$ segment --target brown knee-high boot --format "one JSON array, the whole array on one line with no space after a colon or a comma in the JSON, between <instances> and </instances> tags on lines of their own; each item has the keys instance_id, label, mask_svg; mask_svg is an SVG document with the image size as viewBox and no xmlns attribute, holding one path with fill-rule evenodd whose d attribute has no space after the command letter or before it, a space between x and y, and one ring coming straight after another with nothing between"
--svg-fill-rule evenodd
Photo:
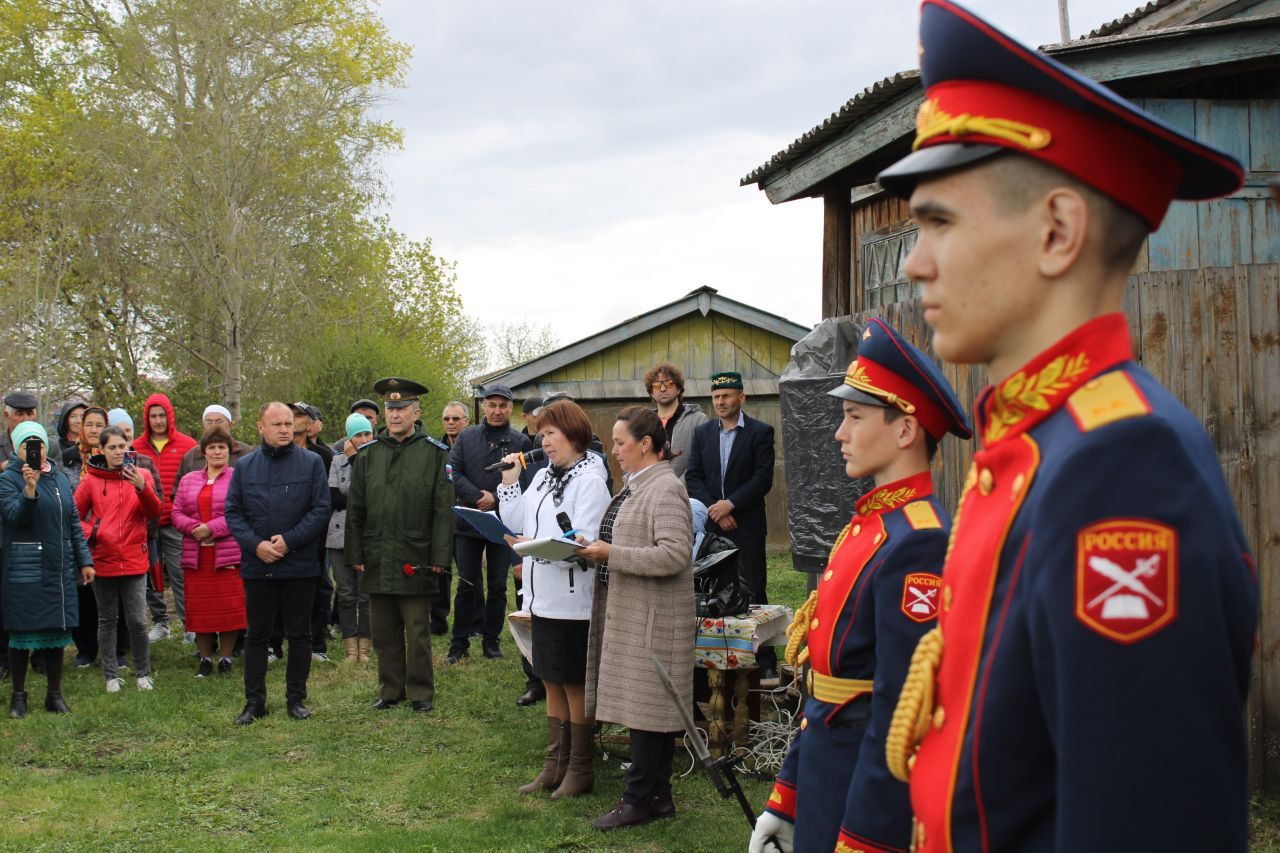
<instances>
[{"instance_id":1,"label":"brown knee-high boot","mask_svg":"<svg viewBox=\"0 0 1280 853\"><path fill-rule=\"evenodd\" d=\"M552 799L577 796L588 793L592 790L595 777L593 765L593 746L594 724L582 724L570 723L570 749L568 767L563 780L557 789L551 795Z\"/></svg>"},{"instance_id":2,"label":"brown knee-high boot","mask_svg":"<svg viewBox=\"0 0 1280 853\"><path fill-rule=\"evenodd\" d=\"M543 769L533 781L518 788L519 793L530 794L543 790L554 791L563 780L568 765L570 749L569 727L565 721L552 717L547 717L547 742Z\"/></svg>"}]
</instances>

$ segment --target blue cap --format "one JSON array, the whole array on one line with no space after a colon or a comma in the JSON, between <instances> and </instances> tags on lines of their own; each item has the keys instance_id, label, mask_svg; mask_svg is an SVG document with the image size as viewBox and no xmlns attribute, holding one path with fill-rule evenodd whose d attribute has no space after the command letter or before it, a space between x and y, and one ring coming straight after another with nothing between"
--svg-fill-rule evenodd
<instances>
[{"instance_id":1,"label":"blue cap","mask_svg":"<svg viewBox=\"0 0 1280 853\"><path fill-rule=\"evenodd\" d=\"M878 318L870 318L863 332L856 359L849 365L844 382L829 392L831 396L860 403L887 407L892 406L916 417L929 435L938 441L949 432L965 439L972 438L972 432L966 415L950 384L933 360Z\"/></svg>"}]
</instances>

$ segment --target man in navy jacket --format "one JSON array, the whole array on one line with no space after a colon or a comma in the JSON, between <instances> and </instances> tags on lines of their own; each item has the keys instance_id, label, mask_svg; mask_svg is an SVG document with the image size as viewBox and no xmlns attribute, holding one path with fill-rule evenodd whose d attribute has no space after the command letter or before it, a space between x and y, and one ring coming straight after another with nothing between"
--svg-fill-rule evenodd
<instances>
[{"instance_id":1,"label":"man in navy jacket","mask_svg":"<svg viewBox=\"0 0 1280 853\"><path fill-rule=\"evenodd\" d=\"M319 456L293 444L293 413L285 403L273 402L263 405L256 426L263 440L260 448L242 458L234 470L226 499L225 513L230 531L242 548L241 574L244 583L247 621L244 660L246 706L235 723L244 726L266 714L267 645L277 611L282 613L289 648L286 667L286 701L289 715L295 719L307 719L311 712L303 705L311 660L310 614L320 569L319 555L331 510L327 473Z\"/></svg>"},{"instance_id":2,"label":"man in navy jacket","mask_svg":"<svg viewBox=\"0 0 1280 853\"><path fill-rule=\"evenodd\" d=\"M745 415L741 410L746 397L741 376L738 372L720 372L712 376L712 403L718 418L699 425L695 431L685 480L689 495L707 505L709 517L706 530L726 536L738 546L741 575L751 590L753 603L767 603L765 549L767 526L764 498L772 488L775 462L774 427ZM776 656L771 646L760 649L758 660L764 678L776 676Z\"/></svg>"}]
</instances>

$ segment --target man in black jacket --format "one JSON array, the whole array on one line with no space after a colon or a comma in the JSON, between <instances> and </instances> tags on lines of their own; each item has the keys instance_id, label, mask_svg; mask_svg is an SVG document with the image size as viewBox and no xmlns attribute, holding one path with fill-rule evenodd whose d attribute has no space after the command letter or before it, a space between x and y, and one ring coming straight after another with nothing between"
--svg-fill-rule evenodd
<instances>
[{"instance_id":1,"label":"man in black jacket","mask_svg":"<svg viewBox=\"0 0 1280 853\"><path fill-rule=\"evenodd\" d=\"M288 651L286 670L286 700L289 715L295 719L308 719L311 713L303 704L311 662L310 614L320 567L319 555L331 509L327 473L319 455L293 444L293 411L284 403L272 402L261 407L257 426L263 445L237 463L227 495L225 514L232 535L241 547L247 623L244 663L246 705L235 724L246 725L266 715L267 645L277 611L282 612Z\"/></svg>"},{"instance_id":2,"label":"man in black jacket","mask_svg":"<svg viewBox=\"0 0 1280 853\"><path fill-rule=\"evenodd\" d=\"M452 640L446 663L454 664L469 655L469 632L479 601L483 600L484 618L482 649L486 658L502 657L499 640L505 618L507 573L515 558L506 543L490 543L464 522L459 521L455 529L455 559L460 581L455 595ZM482 409L484 421L464 430L453 445L450 454L457 504L485 511L496 510L498 505L494 492L501 479L500 471L485 471L486 467L501 460L507 454L529 450L532 446L529 437L510 427L513 393L505 385L495 384L485 388ZM481 558L486 560L485 595L481 598Z\"/></svg>"},{"instance_id":3,"label":"man in black jacket","mask_svg":"<svg viewBox=\"0 0 1280 853\"><path fill-rule=\"evenodd\" d=\"M696 427L685 480L689 495L708 507L707 531L727 536L738 546L741 575L751 590L753 603L767 603L765 549L767 526L764 499L772 487L775 460L773 427L746 415L741 410L746 398L741 375L735 372L720 372L712 376L712 403L718 418ZM776 655L771 647L763 647L758 656L762 678L776 677Z\"/></svg>"}]
</instances>

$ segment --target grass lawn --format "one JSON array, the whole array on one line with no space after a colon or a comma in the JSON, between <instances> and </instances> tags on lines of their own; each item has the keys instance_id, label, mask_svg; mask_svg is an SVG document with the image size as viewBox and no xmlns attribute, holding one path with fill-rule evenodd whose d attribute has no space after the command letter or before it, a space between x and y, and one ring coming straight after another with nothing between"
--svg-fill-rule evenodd
<instances>
[{"instance_id":1,"label":"grass lawn","mask_svg":"<svg viewBox=\"0 0 1280 853\"><path fill-rule=\"evenodd\" d=\"M474 642L471 661L450 668L443 665L444 644L436 642L437 694L433 713L415 716L406 706L380 713L367 709L377 692L374 665L314 664L309 684L312 721L294 722L283 713L283 664L272 664L268 677L270 716L246 728L231 725L244 700L240 669L229 678L194 679L193 648L174 639L152 646L156 692L137 693L130 676L121 694L106 695L100 669L68 669L63 691L74 713L59 717L43 711L44 677L28 675L31 711L25 720L0 719L0 849L207 849L674 850L743 850L750 832L736 802L720 799L700 772L674 781L677 818L604 835L589 828L589 821L611 807L623 788L618 760L597 761L596 791L586 797L555 802L514 792L537 773L545 740L544 705L523 709L513 704L524 683L513 641L505 639L505 659L485 661ZM788 554L771 557L772 597L794 606L804 600L804 577L791 571ZM744 780L750 802L762 805L769 790L765 782ZM677 753L677 774L688 768L689 758ZM7 709L8 684L0 692Z\"/></svg>"},{"instance_id":2,"label":"grass lawn","mask_svg":"<svg viewBox=\"0 0 1280 853\"><path fill-rule=\"evenodd\" d=\"M505 641L506 659L488 662L479 655L456 667L443 666L443 645L438 643L436 711L419 717L404 707L383 713L367 709L377 687L373 666L315 664L310 681L312 721L294 722L283 713L283 665L273 664L268 676L271 715L246 729L230 724L243 704L239 667L231 678L195 679L191 647L169 639L152 647L157 690L138 694L129 678L122 694L106 695L99 669L68 670L64 692L74 713L60 718L42 711L43 677L28 675L32 709L27 720L0 719L0 848L31 850L235 849L452 850L744 850L750 831L735 802L720 799L700 772L674 780L677 818L604 835L590 829L588 822L611 807L623 786L617 757L597 762L596 792L580 799L552 802L546 796L522 797L513 790L537 773L544 736L543 705L524 710L513 703L524 683L512 641ZM770 557L771 600L797 606L805 597L804 575L790 571L789 554ZM1280 850L1280 802L1266 799L1252 809L1255 850ZM764 804L768 783L743 779L751 803ZM689 768L689 758L677 752L677 774Z\"/></svg>"}]
</instances>

